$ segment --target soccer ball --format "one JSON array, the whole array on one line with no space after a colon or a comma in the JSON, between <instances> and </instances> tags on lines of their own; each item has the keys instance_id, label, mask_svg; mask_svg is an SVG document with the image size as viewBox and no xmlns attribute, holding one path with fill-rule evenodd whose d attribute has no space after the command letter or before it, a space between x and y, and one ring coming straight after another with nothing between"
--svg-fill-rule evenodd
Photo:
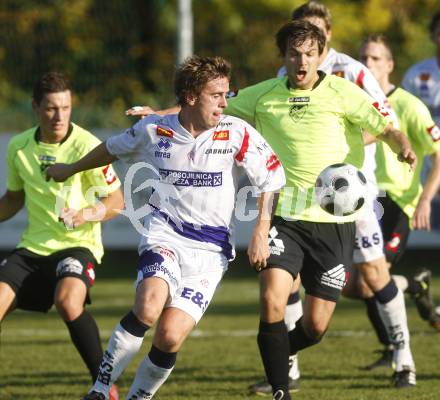
<instances>
[{"instance_id":1,"label":"soccer ball","mask_svg":"<svg viewBox=\"0 0 440 400\"><path fill-rule=\"evenodd\" d=\"M367 182L365 177L362 172L352 165L345 163L341 163L328 166L320 173L315 183L315 195L318 202L322 209L331 214L337 216L346 216L352 214L360 209L365 204L367 193Z\"/></svg>"}]
</instances>

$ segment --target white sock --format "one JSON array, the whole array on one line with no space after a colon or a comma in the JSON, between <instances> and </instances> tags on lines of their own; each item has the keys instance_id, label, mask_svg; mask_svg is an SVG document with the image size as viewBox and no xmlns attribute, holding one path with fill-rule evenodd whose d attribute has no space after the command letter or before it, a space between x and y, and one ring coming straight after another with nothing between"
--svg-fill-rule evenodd
<instances>
[{"instance_id":1,"label":"white sock","mask_svg":"<svg viewBox=\"0 0 440 400\"><path fill-rule=\"evenodd\" d=\"M284 320L287 327L287 330L290 331L294 329L297 321L301 318L303 314L302 301L300 300L292 304L288 304L286 307L285 311Z\"/></svg>"},{"instance_id":2,"label":"white sock","mask_svg":"<svg viewBox=\"0 0 440 400\"><path fill-rule=\"evenodd\" d=\"M137 353L141 347L143 341L143 337L135 336L127 332L119 323L114 330L109 340L109 342L99 369L98 377L90 391L93 390L102 393L108 398L108 394L111 386L123 372L131 360Z\"/></svg>"},{"instance_id":3,"label":"white sock","mask_svg":"<svg viewBox=\"0 0 440 400\"><path fill-rule=\"evenodd\" d=\"M296 380L300 378L300 373L298 359L298 354L294 354L296 355L290 355L289 358L289 378Z\"/></svg>"},{"instance_id":4,"label":"white sock","mask_svg":"<svg viewBox=\"0 0 440 400\"><path fill-rule=\"evenodd\" d=\"M157 391L166 380L173 370L173 367L169 369L159 367L152 363L149 357L147 356L142 361L139 366L134 380L127 396L127 400L150 400Z\"/></svg>"},{"instance_id":5,"label":"white sock","mask_svg":"<svg viewBox=\"0 0 440 400\"><path fill-rule=\"evenodd\" d=\"M393 359L396 371L401 371L403 366L408 366L415 369L414 363L410 347L410 337L407 323L407 319L403 292L399 289L396 296L392 300L387 303L383 304L377 301L378 309L381 317L387 329L391 341L394 346Z\"/></svg>"},{"instance_id":6,"label":"white sock","mask_svg":"<svg viewBox=\"0 0 440 400\"><path fill-rule=\"evenodd\" d=\"M401 275L392 275L392 279L393 279L397 287L403 292L408 288L408 281L406 277Z\"/></svg>"}]
</instances>

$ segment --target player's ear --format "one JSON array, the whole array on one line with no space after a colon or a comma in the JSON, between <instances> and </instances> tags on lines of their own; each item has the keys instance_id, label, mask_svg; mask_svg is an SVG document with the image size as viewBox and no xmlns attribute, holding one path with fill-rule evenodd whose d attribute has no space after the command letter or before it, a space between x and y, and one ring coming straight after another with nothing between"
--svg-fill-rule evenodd
<instances>
[{"instance_id":1,"label":"player's ear","mask_svg":"<svg viewBox=\"0 0 440 400\"><path fill-rule=\"evenodd\" d=\"M188 94L186 97L186 103L191 106L192 106L196 103L197 99L198 99L196 95L192 94Z\"/></svg>"}]
</instances>

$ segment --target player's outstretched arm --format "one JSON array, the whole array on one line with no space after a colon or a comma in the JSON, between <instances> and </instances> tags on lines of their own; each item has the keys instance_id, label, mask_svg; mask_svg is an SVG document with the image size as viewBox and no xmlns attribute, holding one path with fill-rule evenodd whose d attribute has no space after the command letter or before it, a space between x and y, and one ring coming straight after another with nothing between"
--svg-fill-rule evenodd
<instances>
[{"instance_id":1,"label":"player's outstretched arm","mask_svg":"<svg viewBox=\"0 0 440 400\"><path fill-rule=\"evenodd\" d=\"M57 163L50 167L46 171L47 179L53 179L57 182L63 182L73 175L79 172L107 165L118 159L116 157L108 152L105 141L75 163L69 164Z\"/></svg>"},{"instance_id":2,"label":"player's outstretched arm","mask_svg":"<svg viewBox=\"0 0 440 400\"><path fill-rule=\"evenodd\" d=\"M24 205L25 199L25 195L23 190L19 191L11 191L7 190L5 194L0 198L0 222L6 221L15 215Z\"/></svg>"},{"instance_id":3,"label":"player's outstretched arm","mask_svg":"<svg viewBox=\"0 0 440 400\"><path fill-rule=\"evenodd\" d=\"M127 115L144 117L152 114L164 116L164 115L175 114L179 112L180 112L180 106L176 105L167 109L159 110L155 111L155 110L148 106L134 106L126 110L125 113Z\"/></svg>"},{"instance_id":4,"label":"player's outstretched arm","mask_svg":"<svg viewBox=\"0 0 440 400\"><path fill-rule=\"evenodd\" d=\"M402 133L390 124L385 128L383 133L377 136L378 139L384 141L398 156L399 161L408 163L413 171L417 164L417 158L415 154L407 137Z\"/></svg>"},{"instance_id":5,"label":"player's outstretched arm","mask_svg":"<svg viewBox=\"0 0 440 400\"><path fill-rule=\"evenodd\" d=\"M278 195L273 192L267 192L261 194L258 200L259 211L256 225L254 229L252 237L248 247L248 255L251 266L252 266L258 271L266 267L268 258L270 254L268 243L268 236L272 217L277 201Z\"/></svg>"},{"instance_id":6,"label":"player's outstretched arm","mask_svg":"<svg viewBox=\"0 0 440 400\"><path fill-rule=\"evenodd\" d=\"M419 200L412 220L413 229L422 229L431 230L430 218L431 214L431 201L438 191L440 184L440 149L432 155L433 163L426 181L423 187L423 190Z\"/></svg>"}]
</instances>

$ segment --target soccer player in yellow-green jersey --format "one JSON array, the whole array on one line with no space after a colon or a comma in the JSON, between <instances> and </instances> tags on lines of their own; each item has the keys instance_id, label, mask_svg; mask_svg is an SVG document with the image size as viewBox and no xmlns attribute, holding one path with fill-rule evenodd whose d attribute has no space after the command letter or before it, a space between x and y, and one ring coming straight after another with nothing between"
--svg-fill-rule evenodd
<instances>
[{"instance_id":1,"label":"soccer player in yellow-green jersey","mask_svg":"<svg viewBox=\"0 0 440 400\"><path fill-rule=\"evenodd\" d=\"M376 153L377 165L376 173L379 187L386 191L386 197L380 198L384 211L384 215L382 219L386 259L391 264L395 264L403 255L411 228L431 230L431 201L436 194L440 185L440 131L433 119L427 107L417 98L408 92L395 86L389 81L389 76L395 66L391 49L384 35L372 35L365 40L361 48L361 58L375 76L387 95L390 103L397 114L400 127L406 134L419 160L427 156L432 157L432 165L425 183L421 186L420 173L422 166L421 160L414 172L408 170L395 161L387 149L379 145ZM440 317L436 315L429 291L431 272L423 268L416 271L413 277L409 280L402 276L398 276L401 287L411 294L416 303L420 316L440 331Z\"/></svg>"},{"instance_id":2,"label":"soccer player in yellow-green jersey","mask_svg":"<svg viewBox=\"0 0 440 400\"><path fill-rule=\"evenodd\" d=\"M372 134L389 144L402 160L414 165L416 160L407 139L390 125L384 113L364 91L352 83L337 77L318 72L319 59L325 45L325 36L319 28L307 21L302 20L288 23L281 28L276 35L278 48L283 58L288 77L265 81L240 91L236 97L230 99L225 113L246 119L259 130L277 154L285 170L287 183L281 194L269 232L270 256L260 272L260 288L261 310L258 342L267 377L275 399L290 399L288 388L288 369L289 347L291 355L320 341L327 328L346 279L346 272L352 261L355 230L353 216L344 217L327 214L319 208L313 195L313 187L319 172L330 164L348 162L360 167L363 161L362 129L366 129ZM304 317L299 320L294 329L288 332L284 320L284 312L293 281L300 274L306 293ZM252 238L264 241L268 238Z\"/></svg>"},{"instance_id":3,"label":"soccer player in yellow-green jersey","mask_svg":"<svg viewBox=\"0 0 440 400\"><path fill-rule=\"evenodd\" d=\"M95 280L94 268L103 256L100 222L116 216L118 210L123 208L123 199L118 178L110 165L74 176L63 184L46 179L45 169L56 162L75 162L101 142L93 135L70 121L71 109L71 93L69 81L61 73L51 72L42 76L35 84L32 105L38 120L38 125L16 136L10 141L7 151L7 191L0 199L0 222L12 218L24 205L28 215L28 225L16 249L0 263L0 322L14 307L32 311L46 312L55 304L58 312L68 327L72 340L88 368L93 380L96 379L102 354L98 328L93 318L84 308L85 302L90 303L89 291ZM111 398L118 398L114 387Z\"/></svg>"}]
</instances>

